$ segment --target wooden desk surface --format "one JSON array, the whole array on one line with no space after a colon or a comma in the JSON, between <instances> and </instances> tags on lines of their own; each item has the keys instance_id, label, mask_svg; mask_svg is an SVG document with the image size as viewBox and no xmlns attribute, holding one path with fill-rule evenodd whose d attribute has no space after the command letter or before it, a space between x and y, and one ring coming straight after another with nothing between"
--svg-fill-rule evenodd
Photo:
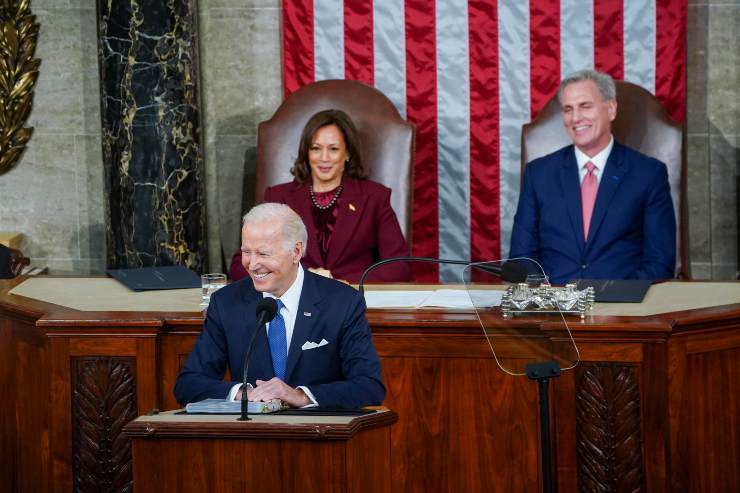
<instances>
[{"instance_id":1,"label":"wooden desk surface","mask_svg":"<svg viewBox=\"0 0 740 493\"><path fill-rule=\"evenodd\" d=\"M130 437L150 438L155 436L202 437L211 437L224 436L245 438L308 439L348 439L363 430L393 424L398 420L398 414L386 408L382 408L373 413L361 415L327 416L304 416L273 414L250 415L251 420L247 422L237 421L238 415L211 415L183 414L179 411L168 411L152 415L143 415L132 421L124 428L124 433Z\"/></svg>"},{"instance_id":2,"label":"wooden desk surface","mask_svg":"<svg viewBox=\"0 0 740 493\"><path fill-rule=\"evenodd\" d=\"M190 289L136 292L131 291L114 279L106 278L69 278L36 277L26 279L11 289L8 293L82 311L166 312L200 312L200 289ZM740 304L740 282L666 282L651 286L643 303L597 303L590 314L595 317L629 316L639 317L722 306ZM403 285L377 286L369 285L367 290L384 289L407 289L422 290L449 287L444 285ZM415 311L410 308L397 311Z\"/></svg>"}]
</instances>

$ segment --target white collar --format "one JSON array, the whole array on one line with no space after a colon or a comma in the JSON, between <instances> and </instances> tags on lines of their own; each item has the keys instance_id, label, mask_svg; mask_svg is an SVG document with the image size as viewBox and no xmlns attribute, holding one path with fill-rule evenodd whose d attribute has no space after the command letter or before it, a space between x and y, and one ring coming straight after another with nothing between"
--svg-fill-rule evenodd
<instances>
[{"instance_id":1,"label":"white collar","mask_svg":"<svg viewBox=\"0 0 740 493\"><path fill-rule=\"evenodd\" d=\"M579 170L583 169L587 162L591 161L599 171L603 171L611 151L613 147L614 141L613 135L611 134L609 144L604 149L594 156L590 157L587 155L576 146L574 146L576 158Z\"/></svg>"},{"instance_id":2,"label":"white collar","mask_svg":"<svg viewBox=\"0 0 740 493\"><path fill-rule=\"evenodd\" d=\"M292 313L297 313L305 275L301 264L299 262L296 278L289 288L279 298L287 310ZM263 292L263 297L278 298L273 293Z\"/></svg>"}]
</instances>

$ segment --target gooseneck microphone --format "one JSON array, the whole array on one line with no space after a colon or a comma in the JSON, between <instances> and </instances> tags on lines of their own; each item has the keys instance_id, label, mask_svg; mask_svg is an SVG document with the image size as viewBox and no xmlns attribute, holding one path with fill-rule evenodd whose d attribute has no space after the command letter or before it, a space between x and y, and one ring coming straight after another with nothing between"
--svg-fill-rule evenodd
<instances>
[{"instance_id":1,"label":"gooseneck microphone","mask_svg":"<svg viewBox=\"0 0 740 493\"><path fill-rule=\"evenodd\" d=\"M248 368L251 355L256 338L261 328L274 319L278 311L277 301L271 297L265 297L257 303L256 310L256 325L255 330L250 340L245 357L244 364L242 392L241 405L241 415L237 420L244 421L251 420L248 416L248 399L247 394L248 372Z\"/></svg>"},{"instance_id":2,"label":"gooseneck microphone","mask_svg":"<svg viewBox=\"0 0 740 493\"><path fill-rule=\"evenodd\" d=\"M389 263L402 261L434 263L441 264L463 265L465 266L472 265L476 268L483 271L497 276L506 282L515 283L525 282L528 273L526 268L522 265L512 260L504 261L501 265L495 264L489 265L485 263L468 261L408 256L409 257L395 257L382 260L374 263L364 270L359 280L359 293L364 296L364 283L365 279L370 272L376 268Z\"/></svg>"}]
</instances>

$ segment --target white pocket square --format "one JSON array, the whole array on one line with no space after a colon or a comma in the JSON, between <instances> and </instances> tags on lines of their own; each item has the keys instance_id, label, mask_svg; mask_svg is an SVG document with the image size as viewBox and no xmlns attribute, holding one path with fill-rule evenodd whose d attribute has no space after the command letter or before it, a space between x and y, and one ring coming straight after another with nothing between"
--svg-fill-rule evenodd
<instances>
[{"instance_id":1,"label":"white pocket square","mask_svg":"<svg viewBox=\"0 0 740 493\"><path fill-rule=\"evenodd\" d=\"M324 346L328 344L327 340L322 338L322 340L318 343L310 341L306 341L302 346L302 350L308 350L313 349Z\"/></svg>"}]
</instances>

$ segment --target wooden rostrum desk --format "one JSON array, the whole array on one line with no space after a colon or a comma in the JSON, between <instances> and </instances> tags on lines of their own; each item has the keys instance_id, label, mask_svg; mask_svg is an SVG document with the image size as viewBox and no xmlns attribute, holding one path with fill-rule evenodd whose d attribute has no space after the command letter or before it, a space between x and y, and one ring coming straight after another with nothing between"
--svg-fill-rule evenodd
<instances>
[{"instance_id":1,"label":"wooden rostrum desk","mask_svg":"<svg viewBox=\"0 0 740 493\"><path fill-rule=\"evenodd\" d=\"M238 421L235 415L185 415L172 411L139 417L124 427L124 434L132 439L134 473L134 491L141 493L172 491L183 493L254 491L321 493L386 493L391 491L390 430L398 415L389 409L380 409L372 413L360 416L304 416L272 414L255 416L248 422Z\"/></svg>"},{"instance_id":2,"label":"wooden rostrum desk","mask_svg":"<svg viewBox=\"0 0 740 493\"><path fill-rule=\"evenodd\" d=\"M587 320L569 319L571 330L580 350L581 364L551 382L551 406L555 475L560 491L649 491L653 492L740 491L740 283L675 282L652 286L644 303L633 305L598 304ZM154 408L166 410L179 408L172 394L173 383L202 325L202 315L198 312L199 290L140 294L130 293L110 279L41 278L0 281L0 451L0 480L5 491L124 491L132 483L131 442L121 431L128 422ZM391 427L391 489L395 492L476 491L531 492L539 489L537 386L526 378L509 376L498 369L474 313L468 311L430 310L369 310L368 315L375 345L381 358L387 392L384 405L398 413L399 421ZM547 338L547 319L520 317L510 323L526 324Z\"/></svg>"}]
</instances>

